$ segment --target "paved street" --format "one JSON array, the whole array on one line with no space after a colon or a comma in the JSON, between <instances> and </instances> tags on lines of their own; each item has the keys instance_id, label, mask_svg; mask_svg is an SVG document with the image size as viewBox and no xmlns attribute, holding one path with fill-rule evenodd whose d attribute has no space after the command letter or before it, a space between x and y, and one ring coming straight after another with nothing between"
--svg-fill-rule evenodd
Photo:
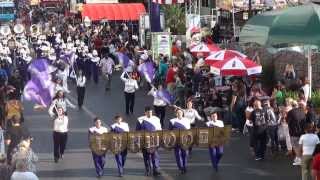
<instances>
[{"instance_id":1,"label":"paved street","mask_svg":"<svg viewBox=\"0 0 320 180\"><path fill-rule=\"evenodd\" d=\"M124 101L122 83L119 79L120 74L115 74L113 78L113 86L111 92L105 92L102 84L96 85L92 82L88 82L86 91L85 106L82 111L69 109L70 128L66 153L64 159L55 164L53 160L52 121L49 117L47 111L39 112L32 111L33 105L25 101L25 118L34 138L33 148L40 158L37 175L43 180L59 179L60 180L83 180L96 179L94 167L87 141L88 132L88 127L92 126L92 121L95 116L100 116L107 125L111 124L113 116L117 113L123 113L124 109ZM219 172L214 172L211 166L207 149L194 149L192 156L190 159L188 172L185 176L179 174L175 163L173 153L165 150L160 151L161 161L160 161L162 176L156 179L175 179L192 180L199 178L205 180L209 179L226 180L240 179L247 180L298 180L300 175L298 167L291 166L291 162L285 157L278 157L272 158L269 156L264 162L255 162L252 156L248 150L247 138L242 136L233 136L229 144L225 146L225 154L222 160ZM129 154L123 179L152 179L144 176L144 170L142 154ZM143 114L144 105L151 105L152 101L152 97L147 97L145 90L140 90L136 96L135 116L125 117L125 119L134 130L136 118L135 117ZM107 163L105 169L105 176L101 179L121 179L117 177L117 171L113 155L109 153L107 156ZM69 85L72 90L70 100L76 104L76 97L74 85L70 83Z\"/></svg>"}]
</instances>

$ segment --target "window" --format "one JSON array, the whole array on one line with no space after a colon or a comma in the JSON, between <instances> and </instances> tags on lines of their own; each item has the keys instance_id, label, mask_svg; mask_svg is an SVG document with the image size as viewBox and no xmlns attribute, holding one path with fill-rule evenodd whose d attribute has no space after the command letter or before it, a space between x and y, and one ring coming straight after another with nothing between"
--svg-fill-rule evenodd
<instances>
[{"instance_id":1,"label":"window","mask_svg":"<svg viewBox=\"0 0 320 180\"><path fill-rule=\"evenodd\" d=\"M201 5L202 3L202 7L209 7L209 0L202 0L202 1Z\"/></svg>"},{"instance_id":2,"label":"window","mask_svg":"<svg viewBox=\"0 0 320 180\"><path fill-rule=\"evenodd\" d=\"M12 7L3 7L3 11L2 14L14 14L14 8Z\"/></svg>"}]
</instances>

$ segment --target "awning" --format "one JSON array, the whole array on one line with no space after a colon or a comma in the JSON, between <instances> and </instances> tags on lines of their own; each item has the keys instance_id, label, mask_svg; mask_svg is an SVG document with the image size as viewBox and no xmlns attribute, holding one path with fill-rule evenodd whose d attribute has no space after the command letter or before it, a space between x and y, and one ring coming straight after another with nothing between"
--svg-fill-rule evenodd
<instances>
[{"instance_id":1,"label":"awning","mask_svg":"<svg viewBox=\"0 0 320 180\"><path fill-rule=\"evenodd\" d=\"M141 3L119 3L115 4L85 4L83 5L82 18L86 17L86 16L90 18L91 21L103 20L104 19L112 21L113 20L126 20L135 21L139 20L141 14L144 14L146 11L144 5Z\"/></svg>"}]
</instances>

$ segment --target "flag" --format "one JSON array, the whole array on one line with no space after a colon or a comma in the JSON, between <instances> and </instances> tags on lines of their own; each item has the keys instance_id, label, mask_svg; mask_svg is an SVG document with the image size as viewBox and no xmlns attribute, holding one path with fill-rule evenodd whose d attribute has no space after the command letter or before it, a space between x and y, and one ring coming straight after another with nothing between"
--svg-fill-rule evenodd
<instances>
[{"instance_id":1,"label":"flag","mask_svg":"<svg viewBox=\"0 0 320 180\"><path fill-rule=\"evenodd\" d=\"M139 73L144 76L147 81L147 82L152 83L153 79L154 81L155 73L156 71L152 62L150 61L146 62L145 62L139 65L138 68Z\"/></svg>"},{"instance_id":2,"label":"flag","mask_svg":"<svg viewBox=\"0 0 320 180\"><path fill-rule=\"evenodd\" d=\"M151 13L150 17L151 23L150 22L151 26L151 32L161 32L160 11L160 4L156 3L151 3L151 9L150 13Z\"/></svg>"},{"instance_id":3,"label":"flag","mask_svg":"<svg viewBox=\"0 0 320 180\"><path fill-rule=\"evenodd\" d=\"M162 90L160 90L156 92L156 96L166 102L167 104L172 105L174 101L174 96L170 94L168 90L164 89Z\"/></svg>"},{"instance_id":4,"label":"flag","mask_svg":"<svg viewBox=\"0 0 320 180\"><path fill-rule=\"evenodd\" d=\"M41 59L36 59L31 62L28 69L31 75L31 79L29 80L24 88L23 97L27 100L35 102L35 103L44 107L48 107L51 103L52 99L54 95L54 89L55 85L54 84L51 80L51 68L46 59L40 58Z\"/></svg>"},{"instance_id":5,"label":"flag","mask_svg":"<svg viewBox=\"0 0 320 180\"><path fill-rule=\"evenodd\" d=\"M117 54L119 61L123 68L127 68L127 67L129 64L130 60L128 56L121 52L118 52Z\"/></svg>"},{"instance_id":6,"label":"flag","mask_svg":"<svg viewBox=\"0 0 320 180\"><path fill-rule=\"evenodd\" d=\"M162 4L174 4L185 3L185 0L153 0L153 3Z\"/></svg>"}]
</instances>

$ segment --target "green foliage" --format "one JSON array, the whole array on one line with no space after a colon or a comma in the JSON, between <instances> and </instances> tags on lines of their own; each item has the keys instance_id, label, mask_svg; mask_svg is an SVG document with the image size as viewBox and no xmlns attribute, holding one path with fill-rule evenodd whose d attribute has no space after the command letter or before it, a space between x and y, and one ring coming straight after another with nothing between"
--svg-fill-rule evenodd
<instances>
[{"instance_id":1,"label":"green foliage","mask_svg":"<svg viewBox=\"0 0 320 180\"><path fill-rule=\"evenodd\" d=\"M165 18L165 24L166 28L170 28L171 33L174 35L184 35L186 31L186 25L185 10L183 6L181 5L175 4L177 5L164 5L162 6L162 10L164 14Z\"/></svg>"},{"instance_id":2,"label":"green foliage","mask_svg":"<svg viewBox=\"0 0 320 180\"><path fill-rule=\"evenodd\" d=\"M311 95L311 100L312 104L316 107L314 108L320 108L320 90L316 90L312 92ZM296 91L285 91L284 94L285 98L291 98L295 100L298 100L299 99L298 94L298 92Z\"/></svg>"}]
</instances>

